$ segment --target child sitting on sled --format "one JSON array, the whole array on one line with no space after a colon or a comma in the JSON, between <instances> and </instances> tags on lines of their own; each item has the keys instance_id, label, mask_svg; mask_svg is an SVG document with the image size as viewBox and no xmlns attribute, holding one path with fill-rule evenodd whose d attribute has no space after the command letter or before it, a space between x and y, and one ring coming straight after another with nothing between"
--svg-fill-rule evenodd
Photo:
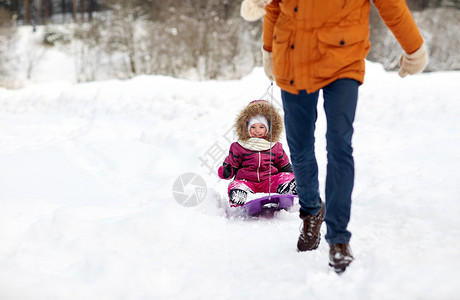
<instances>
[{"instance_id":1,"label":"child sitting on sled","mask_svg":"<svg viewBox=\"0 0 460 300\"><path fill-rule=\"evenodd\" d=\"M235 207L245 204L248 198L248 193L262 193L297 194L296 183L288 155L284 151L282 145L279 141L283 128L283 123L280 115L266 100L255 100L242 110L236 120L235 128L238 138L237 142L232 143L228 155L218 170L218 174L221 179L235 179L228 185L228 193L230 206Z\"/></svg>"}]
</instances>

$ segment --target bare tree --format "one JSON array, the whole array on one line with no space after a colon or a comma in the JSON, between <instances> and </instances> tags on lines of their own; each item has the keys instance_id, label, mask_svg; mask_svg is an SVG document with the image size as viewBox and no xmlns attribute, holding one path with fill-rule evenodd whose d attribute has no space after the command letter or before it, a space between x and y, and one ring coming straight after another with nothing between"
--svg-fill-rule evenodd
<instances>
[{"instance_id":1,"label":"bare tree","mask_svg":"<svg viewBox=\"0 0 460 300\"><path fill-rule=\"evenodd\" d=\"M44 0L43 9L44 7L44 19L45 23L48 23L52 14L52 0ZM51 1L51 5L50 3Z\"/></svg>"},{"instance_id":2,"label":"bare tree","mask_svg":"<svg viewBox=\"0 0 460 300\"><path fill-rule=\"evenodd\" d=\"M15 20L12 14L4 8L0 7L0 84L4 84L7 79L11 77L10 75L14 73L13 67L14 56L13 58L14 53L10 49L14 49L16 28L14 26L14 22Z\"/></svg>"},{"instance_id":3,"label":"bare tree","mask_svg":"<svg viewBox=\"0 0 460 300\"><path fill-rule=\"evenodd\" d=\"M72 14L74 22L78 21L77 20L77 0L72 0Z\"/></svg>"},{"instance_id":4,"label":"bare tree","mask_svg":"<svg viewBox=\"0 0 460 300\"><path fill-rule=\"evenodd\" d=\"M35 0L37 4L36 11L36 17L35 21L37 25L39 24L43 24L43 20L42 15L43 17L42 10L42 0Z\"/></svg>"},{"instance_id":5,"label":"bare tree","mask_svg":"<svg viewBox=\"0 0 460 300\"><path fill-rule=\"evenodd\" d=\"M92 12L93 14L94 5L93 1L95 0L89 0L88 5L88 17L89 21L92 21L93 17Z\"/></svg>"},{"instance_id":6,"label":"bare tree","mask_svg":"<svg viewBox=\"0 0 460 300\"><path fill-rule=\"evenodd\" d=\"M31 13L30 0L24 0L24 23L26 24L30 24L31 22Z\"/></svg>"},{"instance_id":7,"label":"bare tree","mask_svg":"<svg viewBox=\"0 0 460 300\"><path fill-rule=\"evenodd\" d=\"M80 24L74 32L73 47L73 52L75 59L75 66L76 78L78 82L89 81L95 80L97 71L101 66L102 62L101 61L104 54L101 46L102 42L102 35L101 30L103 26L96 21Z\"/></svg>"},{"instance_id":8,"label":"bare tree","mask_svg":"<svg viewBox=\"0 0 460 300\"><path fill-rule=\"evenodd\" d=\"M39 64L43 59L43 58L46 53L46 49L42 46L36 47L42 43L40 43L32 39L27 41L28 45L26 45L23 56L23 61L22 63L25 69L26 73L26 77L30 80L32 77L33 72Z\"/></svg>"},{"instance_id":9,"label":"bare tree","mask_svg":"<svg viewBox=\"0 0 460 300\"><path fill-rule=\"evenodd\" d=\"M141 7L142 0L126 0L124 1L114 0L111 5L113 12L112 18L110 20L110 37L108 41L108 49L113 52L117 51L125 54L126 56L130 72L133 75L138 73L137 66L138 45L137 42L139 38L138 35L142 33L137 26L138 22L146 19L146 12Z\"/></svg>"},{"instance_id":10,"label":"bare tree","mask_svg":"<svg viewBox=\"0 0 460 300\"><path fill-rule=\"evenodd\" d=\"M84 22L85 8L85 0L80 0L80 10L79 8L81 16L80 18L81 22Z\"/></svg>"}]
</instances>

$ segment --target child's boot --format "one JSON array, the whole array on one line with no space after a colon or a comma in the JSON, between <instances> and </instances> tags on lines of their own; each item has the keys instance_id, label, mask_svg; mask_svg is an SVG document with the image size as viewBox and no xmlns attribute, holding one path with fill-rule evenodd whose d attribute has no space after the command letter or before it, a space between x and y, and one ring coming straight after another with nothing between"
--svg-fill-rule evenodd
<instances>
[{"instance_id":1,"label":"child's boot","mask_svg":"<svg viewBox=\"0 0 460 300\"><path fill-rule=\"evenodd\" d=\"M297 195L297 188L295 178L288 182L284 183L279 185L277 189L277 193L280 194L290 194Z\"/></svg>"},{"instance_id":2,"label":"child's boot","mask_svg":"<svg viewBox=\"0 0 460 300\"><path fill-rule=\"evenodd\" d=\"M247 199L247 192L243 190L239 189L231 189L229 193L229 197L230 205L233 207L240 206L245 204Z\"/></svg>"}]
</instances>

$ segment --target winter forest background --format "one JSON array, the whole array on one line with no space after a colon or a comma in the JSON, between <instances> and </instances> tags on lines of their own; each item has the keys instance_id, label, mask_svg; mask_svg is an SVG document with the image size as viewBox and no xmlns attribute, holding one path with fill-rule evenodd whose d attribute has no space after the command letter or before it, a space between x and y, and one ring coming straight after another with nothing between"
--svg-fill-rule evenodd
<instances>
[{"instance_id":1,"label":"winter forest background","mask_svg":"<svg viewBox=\"0 0 460 300\"><path fill-rule=\"evenodd\" d=\"M256 66L261 65L260 51L262 30L262 21L251 23L244 21L239 15L241 1L219 0L172 0L168 1L150 0L0 0L0 86L11 88L24 86L33 79L35 71L49 50L59 51L72 57L74 61L74 82L81 82L114 78L125 79L141 74L158 74L190 79L235 79L247 74ZM406 0L430 50L430 61L426 71L460 70L460 0ZM386 70L396 70L401 49L373 7L371 18L371 35L372 49L368 56L368 60L382 63ZM21 31L29 31L26 36Z\"/></svg>"},{"instance_id":2,"label":"winter forest background","mask_svg":"<svg viewBox=\"0 0 460 300\"><path fill-rule=\"evenodd\" d=\"M298 203L291 211L280 211L272 218L248 218L228 206L226 182L215 175L234 139L232 125L239 110L255 99L270 99L281 111L280 90L275 84L269 90L260 55L262 21L247 23L239 15L240 0L142 0L34 0L20 1L0 0L0 300L28 300L223 299L256 299L445 300L460 299L460 238L460 124L459 85L460 71L460 1L408 1L432 55L427 73L401 78L394 71L401 49L375 12L371 12L372 50L367 59L365 83L360 88L353 140L356 172L350 228L355 261L342 277L327 268L329 248L325 239L313 253L298 253L295 246L299 233ZM327 169L327 121L319 99L315 144L322 197ZM199 205L188 207L174 197L182 190L184 194L207 191ZM207 186L191 184L174 185L187 174L200 174ZM327 232L323 223L322 236Z\"/></svg>"}]
</instances>

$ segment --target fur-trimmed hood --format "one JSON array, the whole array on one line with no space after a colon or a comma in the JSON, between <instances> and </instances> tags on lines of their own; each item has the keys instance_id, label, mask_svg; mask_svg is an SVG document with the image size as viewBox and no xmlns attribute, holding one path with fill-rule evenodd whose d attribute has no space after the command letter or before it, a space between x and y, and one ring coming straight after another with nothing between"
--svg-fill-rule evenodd
<instances>
[{"instance_id":1,"label":"fur-trimmed hood","mask_svg":"<svg viewBox=\"0 0 460 300\"><path fill-rule=\"evenodd\" d=\"M283 122L282 118L277 109L264 100L255 100L251 102L241 111L236 119L235 126L236 132L240 141L248 141L251 137L248 131L248 123L251 118L257 115L263 115L268 121L270 128L266 135L266 140L269 142L272 134L272 138L271 142L278 142L281 136L283 129Z\"/></svg>"}]
</instances>

